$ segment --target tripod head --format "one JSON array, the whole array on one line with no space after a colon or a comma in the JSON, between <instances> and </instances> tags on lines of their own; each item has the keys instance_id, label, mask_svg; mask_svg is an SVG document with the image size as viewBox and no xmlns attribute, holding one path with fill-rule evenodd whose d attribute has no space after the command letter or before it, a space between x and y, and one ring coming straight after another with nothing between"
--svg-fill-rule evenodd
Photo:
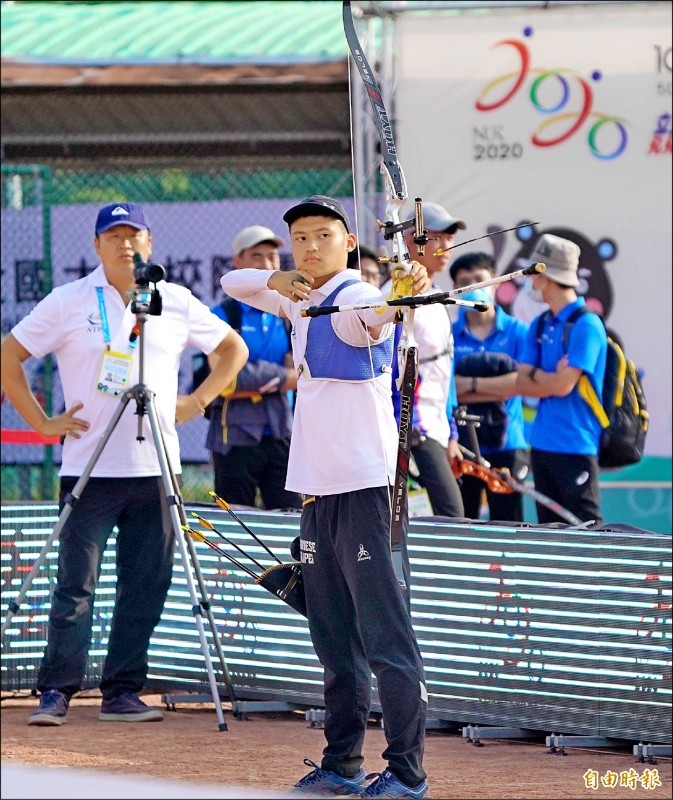
<instances>
[{"instance_id":1,"label":"tripod head","mask_svg":"<svg viewBox=\"0 0 673 800\"><path fill-rule=\"evenodd\" d=\"M134 314L146 314L158 316L162 313L162 298L156 284L165 278L166 272L165 268L159 264L146 262L140 253L136 252L133 256L134 264L134 278L137 286L130 293L132 298L131 309ZM154 285L153 290L149 290L149 283Z\"/></svg>"},{"instance_id":2,"label":"tripod head","mask_svg":"<svg viewBox=\"0 0 673 800\"><path fill-rule=\"evenodd\" d=\"M127 293L131 300L131 310L136 317L136 322L129 336L129 341L132 347L136 347L136 340L139 340L139 383L128 391L136 400L136 413L138 417L138 428L137 441L144 441L142 428L143 418L146 413L147 401L151 396L144 384L144 327L148 315L159 316L162 312L162 298L156 284L164 278L166 273L165 269L161 264L147 263L139 252L134 252L133 257L136 286ZM154 285L152 289L148 288L150 283Z\"/></svg>"}]
</instances>

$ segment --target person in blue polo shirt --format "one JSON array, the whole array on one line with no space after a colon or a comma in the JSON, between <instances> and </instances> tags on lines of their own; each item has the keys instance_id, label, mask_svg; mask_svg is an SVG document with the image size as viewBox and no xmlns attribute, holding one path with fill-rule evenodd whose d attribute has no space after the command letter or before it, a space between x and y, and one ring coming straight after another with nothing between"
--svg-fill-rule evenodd
<instances>
[{"instance_id":1,"label":"person in blue polo shirt","mask_svg":"<svg viewBox=\"0 0 673 800\"><path fill-rule=\"evenodd\" d=\"M493 467L507 469L516 480L523 481L528 471L528 449L524 434L522 399L516 394L517 364L524 347L528 325L508 314L494 302L494 287L484 287L460 296L465 299L490 303L488 311L480 312L461 307L453 327L454 337L455 381L458 403L485 409L492 405L503 411L498 430L488 430L488 419L483 419L477 431L481 454ZM495 259L486 253L476 252L463 255L454 261L450 268L450 276L456 289L493 278L496 273ZM523 521L523 497L518 493L495 493L486 489L490 520ZM466 516L475 519L479 518L481 496L486 484L478 478L463 474L460 487Z\"/></svg>"},{"instance_id":2,"label":"person in blue polo shirt","mask_svg":"<svg viewBox=\"0 0 673 800\"><path fill-rule=\"evenodd\" d=\"M240 333L249 350L249 360L231 385L212 403L206 447L212 452L215 492L231 504L255 507L259 498L265 509L301 509L300 494L285 489L292 421L292 414L288 393L296 389L297 376L290 359L291 348L288 328L280 318L228 297L210 310ZM234 269L280 270L279 249L285 242L270 229L257 224L243 229L232 240Z\"/></svg>"},{"instance_id":3,"label":"person in blue polo shirt","mask_svg":"<svg viewBox=\"0 0 673 800\"><path fill-rule=\"evenodd\" d=\"M607 346L607 335L601 319L593 312L581 313L565 337L566 323L575 310L585 306L585 300L577 295L580 248L573 242L551 234L544 234L537 241L530 261L546 263L546 271L533 277L530 286L534 296L548 304L550 313L544 312L539 343L537 318L532 321L519 364L516 388L519 394L540 398L531 433L531 463L536 489L560 503L583 521L601 522L598 459L601 428L592 410L579 391L580 378L585 375L600 398L605 373ZM564 521L553 512L537 503L538 522L543 523Z\"/></svg>"}]
</instances>

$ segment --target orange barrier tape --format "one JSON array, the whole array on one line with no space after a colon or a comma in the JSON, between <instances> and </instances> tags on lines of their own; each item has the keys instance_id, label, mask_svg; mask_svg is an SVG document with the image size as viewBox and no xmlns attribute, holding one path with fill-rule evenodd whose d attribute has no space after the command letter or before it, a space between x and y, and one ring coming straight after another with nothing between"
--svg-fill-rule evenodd
<instances>
[{"instance_id":1,"label":"orange barrier tape","mask_svg":"<svg viewBox=\"0 0 673 800\"><path fill-rule=\"evenodd\" d=\"M60 436L46 436L34 430L20 430L0 429L0 440L2 444L22 444L30 445L35 444L40 445L61 444Z\"/></svg>"}]
</instances>

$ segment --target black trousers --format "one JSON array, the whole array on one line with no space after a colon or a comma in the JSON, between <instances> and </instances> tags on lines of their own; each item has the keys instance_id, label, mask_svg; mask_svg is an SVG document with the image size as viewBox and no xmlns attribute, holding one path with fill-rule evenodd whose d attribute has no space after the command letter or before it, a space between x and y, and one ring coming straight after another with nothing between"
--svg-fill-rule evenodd
<instances>
[{"instance_id":1,"label":"black trousers","mask_svg":"<svg viewBox=\"0 0 673 800\"><path fill-rule=\"evenodd\" d=\"M305 506L301 520L301 557L310 631L313 644L324 670L325 734L327 745L323 751L322 768L351 778L363 763L362 748L371 704L372 672L376 676L387 744L383 756L392 772L406 785L415 786L427 776L422 766L427 703L423 665L408 609L408 593L400 588L390 555L388 488L381 487L316 498ZM407 552L403 546L403 560L407 577L409 570Z\"/></svg>"},{"instance_id":2,"label":"black trousers","mask_svg":"<svg viewBox=\"0 0 673 800\"><path fill-rule=\"evenodd\" d=\"M519 492L501 493L491 491L481 479L467 475L463 475L459 482L465 510L465 516L471 519L478 519L479 515L482 492L485 488L489 512L489 520L516 521L520 522L524 520L523 496ZM525 479L528 469L528 454L526 450L514 449L490 454L484 458L495 468L507 468L514 479L521 482Z\"/></svg>"},{"instance_id":3,"label":"black trousers","mask_svg":"<svg viewBox=\"0 0 673 800\"><path fill-rule=\"evenodd\" d=\"M594 520L598 523L602 522L600 507L599 472L597 457L583 455L558 453L532 449L531 454L531 462L536 489L562 505L582 521ZM536 503L538 523L567 522L545 506Z\"/></svg>"},{"instance_id":4,"label":"black trousers","mask_svg":"<svg viewBox=\"0 0 673 800\"><path fill-rule=\"evenodd\" d=\"M258 445L246 446L234 446L226 455L213 450L215 492L229 503L254 507L258 487L265 509L302 508L301 495L285 490L289 450L289 439L275 439L270 436L264 436Z\"/></svg>"},{"instance_id":5,"label":"black trousers","mask_svg":"<svg viewBox=\"0 0 673 800\"><path fill-rule=\"evenodd\" d=\"M446 454L446 450L440 443L433 439L426 437L419 442L412 445L411 451L419 471L418 483L427 490L432 507L434 515L456 518L461 518L465 517L463 502L457 480L453 474Z\"/></svg>"},{"instance_id":6,"label":"black trousers","mask_svg":"<svg viewBox=\"0 0 673 800\"><path fill-rule=\"evenodd\" d=\"M57 584L53 594L49 621L46 651L38 674L37 687L41 692L55 688L69 696L80 690L85 673L87 656L91 640L95 591L98 583L105 547L115 525L118 529L116 545L116 597L100 690L105 698L112 698L126 692L139 692L145 684L148 668L147 654L150 638L160 618L171 581L174 552L174 534L161 487L161 477L142 478L90 478L64 526L59 538ZM66 494L74 488L77 478L63 477L61 481L61 509Z\"/></svg>"}]
</instances>

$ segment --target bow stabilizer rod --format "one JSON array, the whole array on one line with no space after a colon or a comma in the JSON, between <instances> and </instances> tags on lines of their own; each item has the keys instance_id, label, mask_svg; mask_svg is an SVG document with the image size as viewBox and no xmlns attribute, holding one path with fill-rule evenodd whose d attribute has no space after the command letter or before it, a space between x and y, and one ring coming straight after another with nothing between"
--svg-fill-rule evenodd
<instances>
[{"instance_id":1,"label":"bow stabilizer rod","mask_svg":"<svg viewBox=\"0 0 673 800\"><path fill-rule=\"evenodd\" d=\"M371 304L355 304L331 306L311 306L301 311L301 317L316 317L341 312L384 308L389 306L408 307L414 308L420 306L441 303L441 304L465 306L481 312L488 310L490 303L461 300L455 296L480 288L496 285L522 277L531 275L540 274L546 269L546 265L542 263L536 263L517 271L496 277L447 292L430 295L410 296Z\"/></svg>"},{"instance_id":2,"label":"bow stabilizer rod","mask_svg":"<svg viewBox=\"0 0 673 800\"><path fill-rule=\"evenodd\" d=\"M471 291L480 288L496 285L522 277L534 275L543 273L546 269L545 263L538 262L520 270L502 275L483 281L475 283L456 289L451 290L447 293L451 298Z\"/></svg>"},{"instance_id":3,"label":"bow stabilizer rod","mask_svg":"<svg viewBox=\"0 0 673 800\"><path fill-rule=\"evenodd\" d=\"M470 473L489 484L491 480L501 482L510 487L510 491L531 497L535 501L548 508L566 521L570 526L577 527L583 525L582 521L567 509L538 490L514 479L509 470L502 468L495 468L486 460L461 445L461 450L470 464L475 466L475 471ZM487 475L482 474L482 469Z\"/></svg>"},{"instance_id":4,"label":"bow stabilizer rod","mask_svg":"<svg viewBox=\"0 0 673 800\"><path fill-rule=\"evenodd\" d=\"M387 307L414 308L421 306L435 304L456 305L465 306L481 312L488 310L489 303L478 301L467 301L451 297L446 293L437 293L432 295L409 296L371 304L355 304L331 306L311 306L301 311L301 316L311 318L349 311L368 310L379 310Z\"/></svg>"}]
</instances>

